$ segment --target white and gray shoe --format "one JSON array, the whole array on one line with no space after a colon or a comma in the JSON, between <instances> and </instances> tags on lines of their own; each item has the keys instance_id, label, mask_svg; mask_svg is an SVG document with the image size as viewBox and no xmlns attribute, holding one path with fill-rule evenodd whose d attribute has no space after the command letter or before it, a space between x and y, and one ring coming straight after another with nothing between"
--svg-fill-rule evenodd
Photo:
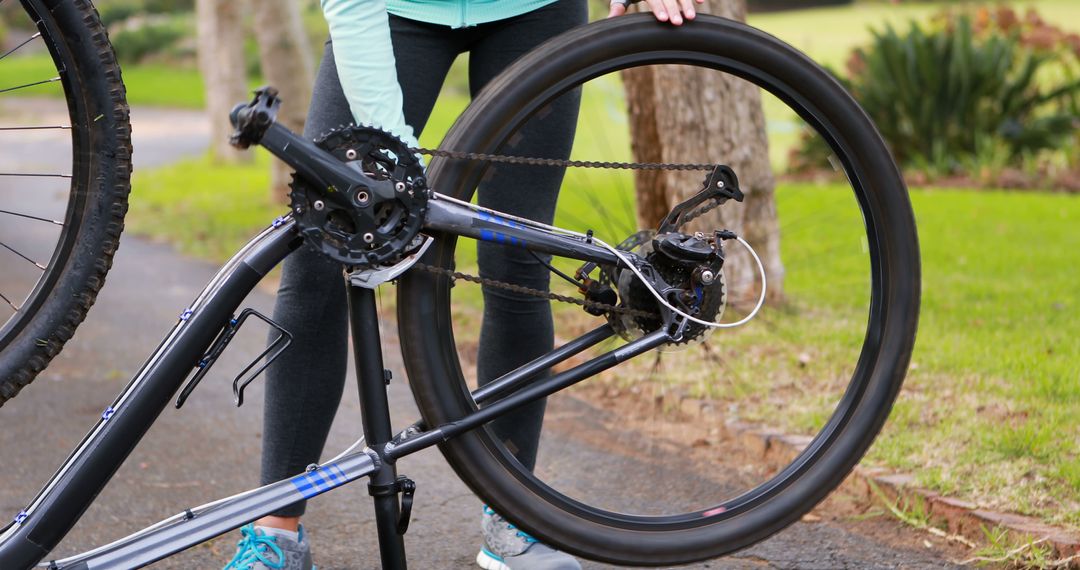
<instances>
[{"instance_id":1,"label":"white and gray shoe","mask_svg":"<svg viewBox=\"0 0 1080 570\"><path fill-rule=\"evenodd\" d=\"M249 524L241 528L242 539L237 543L237 551L232 560L225 566L223 570L315 570L310 553L310 548L302 524L296 532Z\"/></svg>"},{"instance_id":2,"label":"white and gray shoe","mask_svg":"<svg viewBox=\"0 0 1080 570\"><path fill-rule=\"evenodd\" d=\"M549 547L523 531L517 529L514 525L485 505L481 522L481 528L485 543L476 558L477 565L486 570L580 570L580 564L572 556Z\"/></svg>"}]
</instances>

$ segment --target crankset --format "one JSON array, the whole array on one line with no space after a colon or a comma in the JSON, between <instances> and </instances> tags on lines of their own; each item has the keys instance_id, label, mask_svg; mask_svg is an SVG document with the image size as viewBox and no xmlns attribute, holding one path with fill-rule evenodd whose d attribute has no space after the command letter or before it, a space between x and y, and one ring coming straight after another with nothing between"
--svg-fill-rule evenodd
<instances>
[{"instance_id":1,"label":"crankset","mask_svg":"<svg viewBox=\"0 0 1080 570\"><path fill-rule=\"evenodd\" d=\"M314 144L361 173L374 184L386 184L392 187L391 198L384 198L364 187L349 190L345 200L340 200L339 189L316 187L303 176L295 175L291 185L290 206L308 245L332 259L353 267L366 268L392 266L419 249L426 239L420 235L429 194L422 164L405 143L393 135L371 126L348 126L331 130L317 139Z\"/></svg>"}]
</instances>

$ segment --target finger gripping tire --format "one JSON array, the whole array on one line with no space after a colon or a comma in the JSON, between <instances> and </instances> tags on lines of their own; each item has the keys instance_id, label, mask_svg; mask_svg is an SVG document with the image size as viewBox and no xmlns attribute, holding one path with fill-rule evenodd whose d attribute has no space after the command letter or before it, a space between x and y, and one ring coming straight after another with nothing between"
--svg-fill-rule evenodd
<instances>
[{"instance_id":1,"label":"finger gripping tire","mask_svg":"<svg viewBox=\"0 0 1080 570\"><path fill-rule=\"evenodd\" d=\"M643 516L615 513L583 504L546 485L517 463L487 429L479 429L441 444L440 450L467 485L496 509L536 536L579 556L616 564L659 566L688 563L734 552L764 539L799 519L840 483L866 451L883 424L901 386L914 343L920 293L918 246L910 200L897 168L874 126L845 90L829 74L799 52L771 36L736 22L704 14L678 28L658 24L647 14L594 23L559 36L519 59L485 89L454 125L442 143L445 150L496 154L526 119L561 94L592 78L639 65L676 63L706 67L726 72L761 86L794 109L823 136L842 161L862 214L870 260L869 323L852 377L836 409L804 452L774 477L724 506L672 516ZM449 280L430 273L413 271L399 285L399 327L410 384L428 427L453 421L475 409L463 376L454 341ZM428 171L432 189L468 201L486 171L483 163L435 158ZM423 262L449 268L454 260L455 239L440 239Z\"/></svg>"},{"instance_id":2,"label":"finger gripping tire","mask_svg":"<svg viewBox=\"0 0 1080 570\"><path fill-rule=\"evenodd\" d=\"M36 25L51 55L61 81L71 123L72 165L70 192L62 230L46 270L18 312L6 323L0 323L0 407L34 379L72 336L90 309L108 273L121 236L130 188L132 146L126 92L112 46L94 6L86 0L22 0L23 9Z\"/></svg>"}]
</instances>

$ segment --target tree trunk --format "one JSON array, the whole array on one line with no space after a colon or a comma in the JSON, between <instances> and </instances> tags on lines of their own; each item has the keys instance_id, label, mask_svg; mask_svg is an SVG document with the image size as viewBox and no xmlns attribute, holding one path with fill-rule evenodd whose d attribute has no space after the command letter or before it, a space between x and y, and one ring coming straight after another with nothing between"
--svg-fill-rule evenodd
<instances>
[{"instance_id":1,"label":"tree trunk","mask_svg":"<svg viewBox=\"0 0 1080 570\"><path fill-rule=\"evenodd\" d=\"M262 70L266 82L279 90L283 103L278 115L278 121L295 132L302 132L310 99L313 81L313 62L310 46L302 25L299 3L295 0L258 0L258 6L254 11L254 27L258 43ZM271 175L271 198L278 203L287 203L291 168L281 161L273 160Z\"/></svg>"},{"instance_id":2,"label":"tree trunk","mask_svg":"<svg viewBox=\"0 0 1080 570\"><path fill-rule=\"evenodd\" d=\"M209 114L211 127L211 151L216 160L230 163L251 161L251 154L234 148L227 142L233 130L227 116L235 104L248 98L243 50L242 3L235 0L197 0L196 6L197 18L198 60L203 79L207 110Z\"/></svg>"},{"instance_id":3,"label":"tree trunk","mask_svg":"<svg viewBox=\"0 0 1080 570\"><path fill-rule=\"evenodd\" d=\"M760 89L747 82L713 70L670 65L630 69L621 74L626 93L634 160L642 162L717 162L733 167L746 200L741 204L731 202L690 224L693 230L708 231L723 228L732 230L753 246L765 264L770 302L782 300L783 267L780 260L779 231L774 195L775 182L770 163ZM640 227L655 228L672 207L701 190L705 172L634 171ZM727 242L725 272L732 301L738 303L755 301L760 291L757 266L741 244ZM699 11L745 21L745 0L708 0Z\"/></svg>"}]
</instances>

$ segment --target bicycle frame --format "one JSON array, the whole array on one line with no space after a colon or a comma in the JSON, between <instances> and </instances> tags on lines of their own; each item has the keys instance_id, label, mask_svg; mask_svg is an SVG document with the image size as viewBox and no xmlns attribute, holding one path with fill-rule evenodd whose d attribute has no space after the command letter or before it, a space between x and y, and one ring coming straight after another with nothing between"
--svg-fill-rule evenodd
<instances>
[{"instance_id":1,"label":"bicycle frame","mask_svg":"<svg viewBox=\"0 0 1080 570\"><path fill-rule=\"evenodd\" d=\"M191 508L116 542L79 555L49 563L47 567L66 570L132 568L149 564L236 528L300 500L311 498L366 476L374 499L383 568L406 568L405 556L399 522L397 460L479 427L511 411L664 344L671 338L664 328L547 378L540 374L615 334L606 324L509 373L473 393L478 409L452 423L426 428L418 422L395 436L391 432L373 284L350 278L348 299L364 427L367 447L284 480L195 508ZM303 243L295 221L287 216L277 219L226 263L189 307L182 310L176 325L33 501L0 532L0 568L30 568L45 558L79 519L167 405L256 284ZM471 208L436 194L429 202L424 231L492 241L575 259L617 266L624 263L609 250L581 238L512 222L498 213ZM270 124L261 143L303 174L358 176L332 156L278 124Z\"/></svg>"}]
</instances>

